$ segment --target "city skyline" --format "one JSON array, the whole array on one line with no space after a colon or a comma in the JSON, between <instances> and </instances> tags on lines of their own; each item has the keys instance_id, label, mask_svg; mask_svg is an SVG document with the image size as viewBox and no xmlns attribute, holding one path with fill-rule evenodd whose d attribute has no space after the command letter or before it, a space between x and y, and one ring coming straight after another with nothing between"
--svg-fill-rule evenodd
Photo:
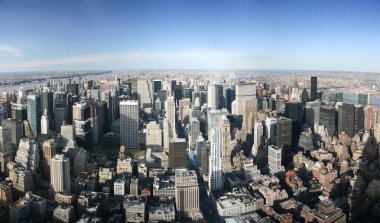
<instances>
[{"instance_id":1,"label":"city skyline","mask_svg":"<svg viewBox=\"0 0 380 223\"><path fill-rule=\"evenodd\" d=\"M104 1L75 1L55 2L41 0L32 2L21 1L0 1L0 72L25 71L77 70L91 70L110 69L114 70L173 69L235 70L240 69L295 70L322 70L380 72L380 66L377 62L380 58L376 45L380 42L380 32L378 28L380 3L376 1L306 1L221 1L217 4L212 1L117 1L110 4Z\"/></svg>"}]
</instances>

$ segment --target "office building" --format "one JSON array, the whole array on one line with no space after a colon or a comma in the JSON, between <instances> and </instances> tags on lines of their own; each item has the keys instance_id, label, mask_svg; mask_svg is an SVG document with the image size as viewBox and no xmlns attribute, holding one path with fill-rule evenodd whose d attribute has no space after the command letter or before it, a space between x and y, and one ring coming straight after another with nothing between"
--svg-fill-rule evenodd
<instances>
[{"instance_id":1,"label":"office building","mask_svg":"<svg viewBox=\"0 0 380 223\"><path fill-rule=\"evenodd\" d=\"M139 127L139 114L138 101L134 100L129 100L125 101L121 101L120 104L120 145L125 147L126 148L131 150L135 150L139 149L138 135Z\"/></svg>"},{"instance_id":2,"label":"office building","mask_svg":"<svg viewBox=\"0 0 380 223\"><path fill-rule=\"evenodd\" d=\"M49 121L50 117L48 117L48 114L47 109L45 109L43 115L41 117L41 134L43 134L47 135L49 132L49 127L50 129L49 124L50 124Z\"/></svg>"},{"instance_id":3,"label":"office building","mask_svg":"<svg viewBox=\"0 0 380 223\"><path fill-rule=\"evenodd\" d=\"M221 109L224 107L223 92L223 87L222 85L210 84L208 85L207 96L207 100L208 108L212 108L216 110Z\"/></svg>"},{"instance_id":4,"label":"office building","mask_svg":"<svg viewBox=\"0 0 380 223\"><path fill-rule=\"evenodd\" d=\"M358 99L357 103L358 105L367 106L369 102L369 94L362 93L358 93Z\"/></svg>"},{"instance_id":5,"label":"office building","mask_svg":"<svg viewBox=\"0 0 380 223\"><path fill-rule=\"evenodd\" d=\"M74 104L72 108L73 114L73 124L75 131L75 137L76 141L78 144L78 146L82 147L88 150L92 150L93 146L92 131L91 122L90 109L89 105L85 102L81 103L78 103Z\"/></svg>"},{"instance_id":6,"label":"office building","mask_svg":"<svg viewBox=\"0 0 380 223\"><path fill-rule=\"evenodd\" d=\"M51 161L52 157L56 154L56 144L53 139L49 139L49 140L44 141L42 146L43 148L43 169L44 179L48 181L50 181L50 175Z\"/></svg>"},{"instance_id":7,"label":"office building","mask_svg":"<svg viewBox=\"0 0 380 223\"><path fill-rule=\"evenodd\" d=\"M316 208L307 213L306 217L305 218L305 222L331 223L333 222L336 223L345 223L346 221L346 215L341 211L343 210L335 206L335 205L333 201L329 199L324 199L326 200L320 200L320 201L316 206Z\"/></svg>"},{"instance_id":8,"label":"office building","mask_svg":"<svg viewBox=\"0 0 380 223\"><path fill-rule=\"evenodd\" d=\"M187 154L186 150L187 146L187 143L185 138L174 138L176 139L171 139L169 143L169 167L173 168L174 169L182 168L186 168L187 164Z\"/></svg>"},{"instance_id":9,"label":"office building","mask_svg":"<svg viewBox=\"0 0 380 223\"><path fill-rule=\"evenodd\" d=\"M29 169L25 169L24 167L17 167L15 168L10 170L9 173L9 177L12 182L13 189L19 194L25 193L29 191L33 191L35 189L35 185L34 181L33 174Z\"/></svg>"},{"instance_id":10,"label":"office building","mask_svg":"<svg viewBox=\"0 0 380 223\"><path fill-rule=\"evenodd\" d=\"M31 129L32 135L33 138L37 138L37 137L41 130L41 114L42 116L41 109L41 98L40 94L36 94L32 95L28 95L27 100L27 115L29 124Z\"/></svg>"},{"instance_id":11,"label":"office building","mask_svg":"<svg viewBox=\"0 0 380 223\"><path fill-rule=\"evenodd\" d=\"M306 102L306 113L305 115L306 123L311 129L314 133L318 130L318 128L320 120L320 111L321 103L319 100L315 100L317 101Z\"/></svg>"},{"instance_id":12,"label":"office building","mask_svg":"<svg viewBox=\"0 0 380 223\"><path fill-rule=\"evenodd\" d=\"M160 90L162 89L162 80L153 80L153 92L156 93Z\"/></svg>"},{"instance_id":13,"label":"office building","mask_svg":"<svg viewBox=\"0 0 380 223\"><path fill-rule=\"evenodd\" d=\"M355 106L352 104L343 103L341 108L342 110L342 116L341 131L346 133L346 134L352 138L355 134L354 129L355 121L354 123L355 117ZM340 131L339 134L341 133Z\"/></svg>"},{"instance_id":14,"label":"office building","mask_svg":"<svg viewBox=\"0 0 380 223\"><path fill-rule=\"evenodd\" d=\"M176 108L174 98L173 96L168 96L168 97L165 102L165 110L166 114L165 117L167 118L169 127L169 137L174 138L178 137L177 136L176 131Z\"/></svg>"},{"instance_id":15,"label":"office building","mask_svg":"<svg viewBox=\"0 0 380 223\"><path fill-rule=\"evenodd\" d=\"M140 104L140 109L151 108L153 104L153 89L151 81L146 79L138 79L137 81L137 85L138 101Z\"/></svg>"},{"instance_id":16,"label":"office building","mask_svg":"<svg viewBox=\"0 0 380 223\"><path fill-rule=\"evenodd\" d=\"M43 221L46 217L46 199L37 195L36 195L29 191L25 195L25 197L22 197L13 203L9 206L9 223L27 222L28 220L32 222Z\"/></svg>"},{"instance_id":17,"label":"office building","mask_svg":"<svg viewBox=\"0 0 380 223\"><path fill-rule=\"evenodd\" d=\"M281 117L280 116L277 120L276 139L276 144L278 147L289 148L291 147L292 143L292 120L287 118Z\"/></svg>"},{"instance_id":18,"label":"office building","mask_svg":"<svg viewBox=\"0 0 380 223\"><path fill-rule=\"evenodd\" d=\"M222 168L221 142L220 141L221 136L221 132L220 128L216 127L211 129L210 135L209 137L211 144L208 166L209 166L209 170L208 174L209 178L208 184L211 191L218 190L222 189L224 186L224 176Z\"/></svg>"},{"instance_id":19,"label":"office building","mask_svg":"<svg viewBox=\"0 0 380 223\"><path fill-rule=\"evenodd\" d=\"M318 99L317 84L317 78L316 76L312 76L311 79L311 98L310 96L311 101L314 101Z\"/></svg>"},{"instance_id":20,"label":"office building","mask_svg":"<svg viewBox=\"0 0 380 223\"><path fill-rule=\"evenodd\" d=\"M3 173L7 172L6 168L8 163L8 162L12 161L13 157L12 135L11 130L7 125L1 124L2 120L0 120L0 172ZM1 112L0 115L2 115ZM0 119L2 118L1 116Z\"/></svg>"},{"instance_id":21,"label":"office building","mask_svg":"<svg viewBox=\"0 0 380 223\"><path fill-rule=\"evenodd\" d=\"M277 136L276 138L277 130L276 132L277 124L277 118L273 117L266 117L265 122L265 130L266 136L270 145L275 145Z\"/></svg>"},{"instance_id":22,"label":"office building","mask_svg":"<svg viewBox=\"0 0 380 223\"><path fill-rule=\"evenodd\" d=\"M38 143L34 140L29 139L25 138L22 138L19 143L19 147L16 154L15 161L17 163L23 167L28 169L34 172L36 172L39 167L39 152Z\"/></svg>"},{"instance_id":23,"label":"office building","mask_svg":"<svg viewBox=\"0 0 380 223\"><path fill-rule=\"evenodd\" d=\"M148 123L145 129L146 137L146 147L149 148L154 148L161 147L162 145L162 131L159 124L158 124L154 121L152 121Z\"/></svg>"},{"instance_id":24,"label":"office building","mask_svg":"<svg viewBox=\"0 0 380 223\"><path fill-rule=\"evenodd\" d=\"M254 83L245 83L241 84L237 84L235 87L235 99L232 103L231 108L232 114L237 115L243 115L244 109L244 101L248 100L252 100L256 99L256 84Z\"/></svg>"},{"instance_id":25,"label":"office building","mask_svg":"<svg viewBox=\"0 0 380 223\"><path fill-rule=\"evenodd\" d=\"M176 170L175 175L175 188L176 208L180 215L186 217L191 216L192 213L199 213L199 188L196 171L192 170Z\"/></svg>"},{"instance_id":26,"label":"office building","mask_svg":"<svg viewBox=\"0 0 380 223\"><path fill-rule=\"evenodd\" d=\"M302 130L302 105L300 102L292 101L291 102L287 102L285 106L285 116L290 119L292 120L292 143L296 143Z\"/></svg>"},{"instance_id":27,"label":"office building","mask_svg":"<svg viewBox=\"0 0 380 223\"><path fill-rule=\"evenodd\" d=\"M56 154L51 160L51 168L50 170L51 174L50 179L51 177L51 184L54 192L57 193L70 193L71 191L71 187L70 166L70 160L62 154Z\"/></svg>"},{"instance_id":28,"label":"office building","mask_svg":"<svg viewBox=\"0 0 380 223\"><path fill-rule=\"evenodd\" d=\"M319 121L320 125L325 126L329 135L330 136L334 136L336 131L335 124L336 126L336 118L335 109L333 106L323 105L322 105L320 109L320 116Z\"/></svg>"},{"instance_id":29,"label":"office building","mask_svg":"<svg viewBox=\"0 0 380 223\"><path fill-rule=\"evenodd\" d=\"M268 165L271 173L277 173L281 171L284 171L284 167L283 167L281 162L282 160L282 148L274 145L269 145L268 148Z\"/></svg>"}]
</instances>

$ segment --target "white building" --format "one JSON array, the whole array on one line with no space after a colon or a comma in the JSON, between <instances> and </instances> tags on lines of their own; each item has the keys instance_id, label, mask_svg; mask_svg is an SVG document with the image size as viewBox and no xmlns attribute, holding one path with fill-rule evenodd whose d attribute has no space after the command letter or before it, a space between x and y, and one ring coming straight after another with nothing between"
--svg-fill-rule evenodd
<instances>
[{"instance_id":1,"label":"white building","mask_svg":"<svg viewBox=\"0 0 380 223\"><path fill-rule=\"evenodd\" d=\"M34 172L38 169L39 165L39 150L37 142L34 140L28 139L23 137L20 141L18 150L17 151L15 159L15 162L20 164L23 167L31 170Z\"/></svg>"},{"instance_id":2,"label":"white building","mask_svg":"<svg viewBox=\"0 0 380 223\"><path fill-rule=\"evenodd\" d=\"M224 177L222 173L222 159L221 155L220 134L220 129L218 128L213 128L211 131L210 139L211 143L211 149L209 159L209 182L208 182L210 190L215 190L222 189L224 185Z\"/></svg>"},{"instance_id":3,"label":"white building","mask_svg":"<svg viewBox=\"0 0 380 223\"><path fill-rule=\"evenodd\" d=\"M177 138L176 131L176 112L175 101L173 96L168 96L167 100L165 102L165 106L166 118L168 119L169 129L169 137L173 138Z\"/></svg>"},{"instance_id":4,"label":"white building","mask_svg":"<svg viewBox=\"0 0 380 223\"><path fill-rule=\"evenodd\" d=\"M70 160L62 154L56 154L51 160L51 171L50 169L51 176L51 181L52 187L55 193L70 193L71 189L70 165Z\"/></svg>"},{"instance_id":5,"label":"white building","mask_svg":"<svg viewBox=\"0 0 380 223\"><path fill-rule=\"evenodd\" d=\"M159 124L158 124L154 121L152 121L148 123L145 130L146 134L146 144L147 148L152 148L161 147L162 145L162 131Z\"/></svg>"},{"instance_id":6,"label":"white building","mask_svg":"<svg viewBox=\"0 0 380 223\"><path fill-rule=\"evenodd\" d=\"M235 87L236 91L236 95L235 100L232 104L232 112L230 113L237 115L243 115L244 111L244 102L247 100L251 100L256 99L256 84L254 83L246 83L242 84L237 84Z\"/></svg>"},{"instance_id":7,"label":"white building","mask_svg":"<svg viewBox=\"0 0 380 223\"><path fill-rule=\"evenodd\" d=\"M41 134L48 134L49 130L49 120L48 115L46 107L43 114L41 117Z\"/></svg>"},{"instance_id":8,"label":"white building","mask_svg":"<svg viewBox=\"0 0 380 223\"><path fill-rule=\"evenodd\" d=\"M276 127L277 119L274 117L266 117L265 123L266 129L266 136L269 140L269 144L271 145L275 145L276 143Z\"/></svg>"},{"instance_id":9,"label":"white building","mask_svg":"<svg viewBox=\"0 0 380 223\"><path fill-rule=\"evenodd\" d=\"M282 150L281 148L274 145L270 145L269 147L268 145L268 165L271 173L276 173L282 171L284 171L284 167L282 165Z\"/></svg>"}]
</instances>

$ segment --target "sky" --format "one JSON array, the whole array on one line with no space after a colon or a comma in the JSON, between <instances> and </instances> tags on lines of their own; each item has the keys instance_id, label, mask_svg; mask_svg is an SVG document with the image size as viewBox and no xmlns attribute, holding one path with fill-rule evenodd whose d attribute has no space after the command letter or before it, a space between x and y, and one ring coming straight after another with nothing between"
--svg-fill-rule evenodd
<instances>
[{"instance_id":1,"label":"sky","mask_svg":"<svg viewBox=\"0 0 380 223\"><path fill-rule=\"evenodd\" d=\"M376 0L224 0L219 1L199 0L76 0L0 0L0 72L27 71L89 70L160 69L243 69L318 70L380 72L380 1Z\"/></svg>"}]
</instances>

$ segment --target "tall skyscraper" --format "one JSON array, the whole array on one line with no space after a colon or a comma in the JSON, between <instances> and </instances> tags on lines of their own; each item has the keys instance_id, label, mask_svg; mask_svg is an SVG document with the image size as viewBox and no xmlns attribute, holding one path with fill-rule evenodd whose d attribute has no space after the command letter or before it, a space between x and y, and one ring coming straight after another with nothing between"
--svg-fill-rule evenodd
<instances>
[{"instance_id":1,"label":"tall skyscraper","mask_svg":"<svg viewBox=\"0 0 380 223\"><path fill-rule=\"evenodd\" d=\"M174 138L178 137L177 136L176 131L176 108L174 98L173 96L168 96L168 97L165 102L165 106L166 118L168 119L169 129L169 137Z\"/></svg>"},{"instance_id":2,"label":"tall skyscraper","mask_svg":"<svg viewBox=\"0 0 380 223\"><path fill-rule=\"evenodd\" d=\"M6 172L7 163L11 161L13 158L12 144L12 140L11 129L10 129L5 125L2 124L0 120L0 172L2 173Z\"/></svg>"},{"instance_id":3,"label":"tall skyscraper","mask_svg":"<svg viewBox=\"0 0 380 223\"><path fill-rule=\"evenodd\" d=\"M354 131L355 117L355 106L352 104L343 103L342 106L342 111L341 115L342 115L341 131L346 133L351 137L353 137L355 133ZM340 134L341 132L337 133Z\"/></svg>"},{"instance_id":4,"label":"tall skyscraper","mask_svg":"<svg viewBox=\"0 0 380 223\"><path fill-rule=\"evenodd\" d=\"M138 79L137 82L137 86L138 100L140 104L140 109L151 108L153 104L153 89L151 81L146 79Z\"/></svg>"},{"instance_id":5,"label":"tall skyscraper","mask_svg":"<svg viewBox=\"0 0 380 223\"><path fill-rule=\"evenodd\" d=\"M45 115L48 119L49 125L50 123L49 130L55 130L54 125L54 121L53 123L54 117L54 108L53 110L54 104L54 95L50 90L46 90L41 94L42 98L42 112L45 112L45 108L47 114Z\"/></svg>"},{"instance_id":6,"label":"tall skyscraper","mask_svg":"<svg viewBox=\"0 0 380 223\"><path fill-rule=\"evenodd\" d=\"M153 80L153 92L156 93L157 93L157 91L161 90L162 86L162 80Z\"/></svg>"},{"instance_id":7,"label":"tall skyscraper","mask_svg":"<svg viewBox=\"0 0 380 223\"><path fill-rule=\"evenodd\" d=\"M357 134L359 131L364 130L364 106L362 105L355 105L354 125L354 134Z\"/></svg>"},{"instance_id":8,"label":"tall skyscraper","mask_svg":"<svg viewBox=\"0 0 380 223\"><path fill-rule=\"evenodd\" d=\"M37 138L37 137L41 130L41 104L41 98L40 94L36 94L32 95L28 95L27 100L27 114L29 125L30 125L33 136L33 138Z\"/></svg>"},{"instance_id":9,"label":"tall skyscraper","mask_svg":"<svg viewBox=\"0 0 380 223\"><path fill-rule=\"evenodd\" d=\"M235 87L235 94L236 94L234 102L232 104L232 114L241 115L243 115L244 111L244 101L247 100L252 100L256 99L256 84L254 83L245 83L243 84L237 84Z\"/></svg>"},{"instance_id":10,"label":"tall skyscraper","mask_svg":"<svg viewBox=\"0 0 380 223\"><path fill-rule=\"evenodd\" d=\"M263 139L264 131L263 122L262 120L258 120L255 122L254 135L254 145L258 147L260 147L263 143Z\"/></svg>"},{"instance_id":11,"label":"tall skyscraper","mask_svg":"<svg viewBox=\"0 0 380 223\"><path fill-rule=\"evenodd\" d=\"M43 169L44 179L50 181L50 171L51 161L52 157L56 154L56 144L53 139L49 139L49 140L44 141L42 146L43 148Z\"/></svg>"},{"instance_id":12,"label":"tall skyscraper","mask_svg":"<svg viewBox=\"0 0 380 223\"><path fill-rule=\"evenodd\" d=\"M292 144L292 120L287 118L281 117L277 119L276 140L276 145L279 147L286 148L290 148Z\"/></svg>"},{"instance_id":13,"label":"tall skyscraper","mask_svg":"<svg viewBox=\"0 0 380 223\"><path fill-rule=\"evenodd\" d=\"M219 121L220 136L220 140L219 138L220 143L222 160L222 169L223 173L231 172L232 171L231 158L232 149L231 144L231 140L230 123L227 117L224 115L223 117L222 115L220 122Z\"/></svg>"},{"instance_id":14,"label":"tall skyscraper","mask_svg":"<svg viewBox=\"0 0 380 223\"><path fill-rule=\"evenodd\" d=\"M177 138L173 139L170 139L169 146L169 167L173 168L174 169L182 168L186 168L187 164L187 153L186 151L187 147L187 143L185 138Z\"/></svg>"},{"instance_id":15,"label":"tall skyscraper","mask_svg":"<svg viewBox=\"0 0 380 223\"><path fill-rule=\"evenodd\" d=\"M362 93L358 93L358 99L357 104L364 106L367 106L369 101L369 94Z\"/></svg>"},{"instance_id":16,"label":"tall skyscraper","mask_svg":"<svg viewBox=\"0 0 380 223\"><path fill-rule=\"evenodd\" d=\"M320 109L320 121L319 119L320 125L326 126L329 136L334 136L336 131L335 124L336 126L336 118L335 109L333 106L323 105L322 105Z\"/></svg>"},{"instance_id":17,"label":"tall skyscraper","mask_svg":"<svg viewBox=\"0 0 380 223\"><path fill-rule=\"evenodd\" d=\"M45 108L43 115L41 117L41 134L45 134L45 135L49 133L49 124L50 124L47 109Z\"/></svg>"},{"instance_id":18,"label":"tall skyscraper","mask_svg":"<svg viewBox=\"0 0 380 223\"><path fill-rule=\"evenodd\" d=\"M269 145L268 148L268 165L271 173L276 173L282 171L284 171L281 161L282 161L282 151L281 147L278 147L274 145Z\"/></svg>"},{"instance_id":19,"label":"tall skyscraper","mask_svg":"<svg viewBox=\"0 0 380 223\"><path fill-rule=\"evenodd\" d=\"M70 170L70 160L62 154L56 154L51 160L51 167L50 171L51 175L50 177L53 190L56 193L69 193L71 192L70 183L71 185Z\"/></svg>"},{"instance_id":20,"label":"tall skyscraper","mask_svg":"<svg viewBox=\"0 0 380 223\"><path fill-rule=\"evenodd\" d=\"M224 175L222 171L222 163L221 146L220 137L221 133L220 128L216 127L211 130L210 139L211 144L209 160L209 182L208 180L209 187L211 191L222 189L224 186Z\"/></svg>"},{"instance_id":21,"label":"tall skyscraper","mask_svg":"<svg viewBox=\"0 0 380 223\"><path fill-rule=\"evenodd\" d=\"M135 150L139 148L138 136L139 126L139 102L136 100L127 100L125 101L121 101L120 104L120 145L124 146L128 149L130 149Z\"/></svg>"},{"instance_id":22,"label":"tall skyscraper","mask_svg":"<svg viewBox=\"0 0 380 223\"><path fill-rule=\"evenodd\" d=\"M317 78L316 76L312 76L311 79L311 95L310 99L313 101L318 99L317 84Z\"/></svg>"},{"instance_id":23,"label":"tall skyscraper","mask_svg":"<svg viewBox=\"0 0 380 223\"><path fill-rule=\"evenodd\" d=\"M207 103L209 108L212 108L216 110L220 109L224 107L223 92L223 86L221 85L210 84L208 85L207 98Z\"/></svg>"},{"instance_id":24,"label":"tall skyscraper","mask_svg":"<svg viewBox=\"0 0 380 223\"><path fill-rule=\"evenodd\" d=\"M190 217L193 213L197 213L200 211L199 206L199 188L196 171L192 170L182 170L180 169L175 171L175 180L176 208L179 213L181 217Z\"/></svg>"},{"instance_id":25,"label":"tall skyscraper","mask_svg":"<svg viewBox=\"0 0 380 223\"><path fill-rule=\"evenodd\" d=\"M79 146L84 148L90 151L93 147L92 131L91 122L90 109L89 105L85 102L81 103L77 103L73 105L73 123L75 130L75 138Z\"/></svg>"},{"instance_id":26,"label":"tall skyscraper","mask_svg":"<svg viewBox=\"0 0 380 223\"><path fill-rule=\"evenodd\" d=\"M320 115L320 110L321 104L319 100L315 100L317 101L307 102L306 103L306 112L305 116L306 120L306 124L310 127L314 133L318 130Z\"/></svg>"},{"instance_id":27,"label":"tall skyscraper","mask_svg":"<svg viewBox=\"0 0 380 223\"><path fill-rule=\"evenodd\" d=\"M270 146L271 145L275 145L276 143L276 138L277 130L276 132L277 124L277 119L274 117L266 117L265 124L266 133L266 137L268 138Z\"/></svg>"},{"instance_id":28,"label":"tall skyscraper","mask_svg":"<svg viewBox=\"0 0 380 223\"><path fill-rule=\"evenodd\" d=\"M293 130L292 137L292 141L293 145L298 139L302 130L302 105L300 102L292 101L286 103L285 110L286 117L292 120L292 132Z\"/></svg>"}]
</instances>

